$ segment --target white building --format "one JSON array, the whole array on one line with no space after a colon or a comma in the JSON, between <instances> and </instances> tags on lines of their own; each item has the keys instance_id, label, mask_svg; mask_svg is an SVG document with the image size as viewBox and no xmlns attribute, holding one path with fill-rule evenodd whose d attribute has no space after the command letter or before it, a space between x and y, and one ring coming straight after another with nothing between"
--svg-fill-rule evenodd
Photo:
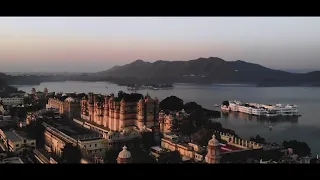
<instances>
[{"instance_id":1,"label":"white building","mask_svg":"<svg viewBox=\"0 0 320 180\"><path fill-rule=\"evenodd\" d=\"M22 135L22 132L18 133L18 132L14 130L8 131L2 131L0 128L0 139L2 143L3 144L8 148L10 152L15 152L13 153L19 154L26 150L28 150L31 148L35 148L36 146L36 140L27 138L27 137Z\"/></svg>"},{"instance_id":2,"label":"white building","mask_svg":"<svg viewBox=\"0 0 320 180\"><path fill-rule=\"evenodd\" d=\"M24 98L18 97L12 97L8 98L0 98L0 103L2 100L2 104L5 105L19 105L24 103Z\"/></svg>"},{"instance_id":3,"label":"white building","mask_svg":"<svg viewBox=\"0 0 320 180\"><path fill-rule=\"evenodd\" d=\"M24 162L18 157L10 157L12 158L7 158L1 161L0 160L0 164L24 164Z\"/></svg>"}]
</instances>

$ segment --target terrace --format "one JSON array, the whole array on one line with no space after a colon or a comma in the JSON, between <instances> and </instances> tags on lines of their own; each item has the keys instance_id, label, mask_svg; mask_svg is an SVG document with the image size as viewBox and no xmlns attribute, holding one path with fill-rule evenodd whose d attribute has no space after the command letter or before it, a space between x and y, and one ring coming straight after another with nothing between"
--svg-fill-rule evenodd
<instances>
[{"instance_id":1,"label":"terrace","mask_svg":"<svg viewBox=\"0 0 320 180\"><path fill-rule=\"evenodd\" d=\"M61 132L70 137L74 139L85 140L89 140L100 139L101 137L102 136L98 133L88 129L84 128L77 124L72 121L61 119L45 119L44 122Z\"/></svg>"}]
</instances>

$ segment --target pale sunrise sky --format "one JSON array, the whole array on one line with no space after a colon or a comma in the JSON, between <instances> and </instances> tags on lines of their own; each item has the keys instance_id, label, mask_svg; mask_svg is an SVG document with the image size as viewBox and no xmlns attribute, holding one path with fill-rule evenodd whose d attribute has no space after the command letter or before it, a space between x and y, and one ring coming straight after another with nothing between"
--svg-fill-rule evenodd
<instances>
[{"instance_id":1,"label":"pale sunrise sky","mask_svg":"<svg viewBox=\"0 0 320 180\"><path fill-rule=\"evenodd\" d=\"M263 65L271 68L287 70L307 71L312 70L320 70L320 17L314 17L11 17L0 17L0 72L93 72L105 70L115 65L122 65L138 59L152 62L158 60L189 60L201 57L219 57L228 61L242 60Z\"/></svg>"}]
</instances>

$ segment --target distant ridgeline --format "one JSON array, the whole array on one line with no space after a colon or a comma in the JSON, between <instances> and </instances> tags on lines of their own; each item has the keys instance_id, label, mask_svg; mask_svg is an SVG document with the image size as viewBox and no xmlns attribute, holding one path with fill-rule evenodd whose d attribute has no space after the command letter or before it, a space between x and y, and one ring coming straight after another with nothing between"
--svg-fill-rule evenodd
<instances>
[{"instance_id":1,"label":"distant ridgeline","mask_svg":"<svg viewBox=\"0 0 320 180\"><path fill-rule=\"evenodd\" d=\"M267 68L260 65L239 60L235 61L226 61L217 57L210 57L208 58L199 58L194 60L184 61L164 61L160 60L152 63L139 60L133 62L122 66L115 66L109 70L95 73L89 73L78 75L56 75L38 76L34 75L12 76L4 76L9 84L38 84L42 82L61 81L107 81L121 85L136 84L162 84L185 83L196 83L200 84L221 83L255 84L259 86L320 86L320 71L318 71L307 73L293 73Z\"/></svg>"}]
</instances>

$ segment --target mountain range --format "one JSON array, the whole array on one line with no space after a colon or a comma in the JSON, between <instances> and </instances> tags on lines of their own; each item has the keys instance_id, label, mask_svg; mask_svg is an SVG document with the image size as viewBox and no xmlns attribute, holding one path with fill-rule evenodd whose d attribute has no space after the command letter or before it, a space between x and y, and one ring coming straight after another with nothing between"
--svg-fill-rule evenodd
<instances>
[{"instance_id":1,"label":"mountain range","mask_svg":"<svg viewBox=\"0 0 320 180\"><path fill-rule=\"evenodd\" d=\"M260 65L247 62L241 60L233 61L226 61L217 57L210 57L208 58L199 58L194 60L184 61L166 61L160 60L152 63L141 60L137 60L129 64L121 66L115 66L108 70L92 74L95 76L111 77L120 79L125 78L131 78L138 79L141 81L145 81L159 83L241 83L256 84L259 86L316 86L320 85L320 71L316 71L308 73L292 73L268 68Z\"/></svg>"},{"instance_id":2,"label":"mountain range","mask_svg":"<svg viewBox=\"0 0 320 180\"><path fill-rule=\"evenodd\" d=\"M184 61L169 61L159 60L155 62L146 62L142 60L137 60L131 63L121 66L115 66L105 71L94 73L47 75L20 75L16 76L10 75L0 74L0 85L7 86L7 84L12 85L34 85L42 83L40 82L67 81L107 81L121 85L134 84L162 84L185 83L207 84L214 83L226 83L249 84L253 84L259 86L320 86L320 71L315 71L307 73L294 73L268 68L260 65L239 60L235 61L226 61L217 57L211 57L207 58L199 58L194 60Z\"/></svg>"}]
</instances>

